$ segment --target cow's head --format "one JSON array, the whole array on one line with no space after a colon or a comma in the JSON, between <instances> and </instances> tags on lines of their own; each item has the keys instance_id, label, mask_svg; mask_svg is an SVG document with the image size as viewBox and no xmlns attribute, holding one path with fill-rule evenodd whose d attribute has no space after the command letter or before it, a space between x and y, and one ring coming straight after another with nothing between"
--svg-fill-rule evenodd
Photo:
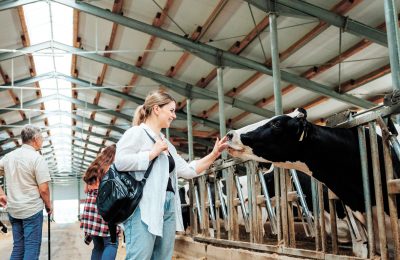
<instances>
[{"instance_id":1,"label":"cow's head","mask_svg":"<svg viewBox=\"0 0 400 260\"><path fill-rule=\"evenodd\" d=\"M259 161L276 162L297 161L299 149L305 137L308 123L306 120L307 115L305 110L300 108L289 114L277 116L259 122L239 129L230 131L227 135L229 146L228 151L232 156L244 159L250 159Z\"/></svg>"}]
</instances>

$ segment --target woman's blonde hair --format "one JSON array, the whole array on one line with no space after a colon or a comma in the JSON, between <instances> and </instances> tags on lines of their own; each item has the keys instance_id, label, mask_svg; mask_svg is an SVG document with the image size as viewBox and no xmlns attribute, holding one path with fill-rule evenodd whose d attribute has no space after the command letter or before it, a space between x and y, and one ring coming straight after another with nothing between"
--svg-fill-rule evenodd
<instances>
[{"instance_id":1,"label":"woman's blonde hair","mask_svg":"<svg viewBox=\"0 0 400 260\"><path fill-rule=\"evenodd\" d=\"M157 105L161 107L171 102L176 102L174 98L169 94L161 90L157 90L149 93L146 98L144 104L137 107L135 111L133 121L132 123L134 126L139 125L145 121L151 114L155 105Z\"/></svg>"}]
</instances>

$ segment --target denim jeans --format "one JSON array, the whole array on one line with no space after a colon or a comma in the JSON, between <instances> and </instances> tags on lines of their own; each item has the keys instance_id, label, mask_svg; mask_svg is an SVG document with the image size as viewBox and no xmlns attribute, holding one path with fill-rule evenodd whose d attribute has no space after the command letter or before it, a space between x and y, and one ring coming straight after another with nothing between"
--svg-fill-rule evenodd
<instances>
[{"instance_id":1,"label":"denim jeans","mask_svg":"<svg viewBox=\"0 0 400 260\"><path fill-rule=\"evenodd\" d=\"M111 242L111 237L107 237L93 236L93 240L94 246L92 251L91 260L114 260L116 257L117 252L118 248L118 238L115 244Z\"/></svg>"},{"instance_id":2,"label":"denim jeans","mask_svg":"<svg viewBox=\"0 0 400 260\"><path fill-rule=\"evenodd\" d=\"M17 219L9 215L9 219L12 226L13 240L13 248L10 260L37 260L39 257L42 237L43 215L43 211L39 211L39 212L28 218L24 219Z\"/></svg>"},{"instance_id":3,"label":"denim jeans","mask_svg":"<svg viewBox=\"0 0 400 260\"><path fill-rule=\"evenodd\" d=\"M164 260L172 258L175 240L175 233L176 229L175 218L175 200L173 192L167 192L164 207L163 235L162 237L154 235L149 232L146 224L141 221L140 207L135 210L134 214L124 223L126 238L126 248L127 252L126 256L126 260L146 260L150 259L155 260Z\"/></svg>"}]
</instances>

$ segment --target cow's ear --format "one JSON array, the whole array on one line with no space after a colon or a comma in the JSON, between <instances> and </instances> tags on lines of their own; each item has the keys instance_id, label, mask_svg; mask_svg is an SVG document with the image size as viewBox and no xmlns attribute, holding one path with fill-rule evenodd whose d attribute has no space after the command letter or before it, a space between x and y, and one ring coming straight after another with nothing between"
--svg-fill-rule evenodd
<instances>
[{"instance_id":1,"label":"cow's ear","mask_svg":"<svg viewBox=\"0 0 400 260\"><path fill-rule=\"evenodd\" d=\"M299 118L306 119L307 117L307 111L303 108L298 108L294 111L296 112L296 116L294 117Z\"/></svg>"}]
</instances>

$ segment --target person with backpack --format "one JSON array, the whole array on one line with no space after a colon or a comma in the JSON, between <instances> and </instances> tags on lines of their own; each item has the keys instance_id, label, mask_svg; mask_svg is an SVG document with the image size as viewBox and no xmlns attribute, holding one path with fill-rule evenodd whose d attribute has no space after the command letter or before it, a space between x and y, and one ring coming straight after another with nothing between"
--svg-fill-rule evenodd
<instances>
[{"instance_id":1,"label":"person with backpack","mask_svg":"<svg viewBox=\"0 0 400 260\"><path fill-rule=\"evenodd\" d=\"M175 237L175 231L183 231L182 216L177 181L178 177L189 179L195 177L208 168L227 146L226 139L217 140L211 153L201 159L193 161L189 164L178 154L174 145L167 140L161 132L162 129L169 128L171 123L176 117L175 111L176 107L176 102L172 96L165 92L158 90L148 94L143 105L136 109L132 127L125 132L117 144L116 155L114 165L118 171L134 171L136 180L141 179L149 166L151 160L155 160L149 176L143 190L143 195L139 204L135 211L124 223L126 239L126 259L172 259Z\"/></svg>"},{"instance_id":2,"label":"person with backpack","mask_svg":"<svg viewBox=\"0 0 400 260\"><path fill-rule=\"evenodd\" d=\"M102 152L91 164L86 171L83 177L85 184L85 192L88 194L84 204L84 209L81 218L81 224L80 226L83 230L85 234L85 243L89 245L92 240L94 245L92 251L91 260L115 260L118 248L118 239L115 244L111 242L110 234L107 221L106 223L98 212L96 202L98 191L99 183L110 167L114 160L116 148L115 143L105 148Z\"/></svg>"}]
</instances>

